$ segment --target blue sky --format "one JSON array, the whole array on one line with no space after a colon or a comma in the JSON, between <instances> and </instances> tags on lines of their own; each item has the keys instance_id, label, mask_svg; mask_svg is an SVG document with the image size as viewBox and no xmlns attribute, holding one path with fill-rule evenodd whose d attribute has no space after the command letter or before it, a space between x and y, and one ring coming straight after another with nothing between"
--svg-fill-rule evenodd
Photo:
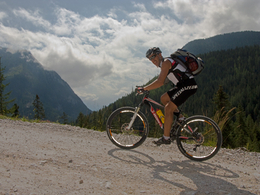
<instances>
[{"instance_id":1,"label":"blue sky","mask_svg":"<svg viewBox=\"0 0 260 195\"><path fill-rule=\"evenodd\" d=\"M247 30L260 31L260 0L159 0L155 1L141 0L136 1L132 0L56 0L7 0L0 2L0 47L6 47L14 49L28 49L40 63L47 69L56 71L72 88L75 92L91 110L97 110L113 102L128 93L137 85L142 85L159 73L158 69L145 58L145 53L148 48L155 46L159 46L166 57L178 48L195 39L207 38L220 34Z\"/></svg>"}]
</instances>

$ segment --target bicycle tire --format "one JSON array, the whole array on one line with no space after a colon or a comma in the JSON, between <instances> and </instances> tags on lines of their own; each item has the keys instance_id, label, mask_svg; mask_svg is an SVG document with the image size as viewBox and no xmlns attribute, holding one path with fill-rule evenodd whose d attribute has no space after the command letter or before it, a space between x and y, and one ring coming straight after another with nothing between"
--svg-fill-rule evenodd
<instances>
[{"instance_id":1,"label":"bicycle tire","mask_svg":"<svg viewBox=\"0 0 260 195\"><path fill-rule=\"evenodd\" d=\"M112 143L118 147L124 149L131 149L135 148L139 146L144 142L148 135L149 131L149 124L147 119L143 113L139 111L134 122L132 126L129 130L127 128L135 112L135 108L131 107L121 107L113 112L109 117L107 121L106 128L107 134Z\"/></svg>"},{"instance_id":2,"label":"bicycle tire","mask_svg":"<svg viewBox=\"0 0 260 195\"><path fill-rule=\"evenodd\" d=\"M188 118L184 121L177 131L177 135L178 135L176 139L177 145L181 153L188 158L195 161L204 161L209 159L216 155L220 149L222 144L222 134L220 129L216 123L211 119L205 116L196 115ZM191 131L195 132L191 136Z\"/></svg>"}]
</instances>

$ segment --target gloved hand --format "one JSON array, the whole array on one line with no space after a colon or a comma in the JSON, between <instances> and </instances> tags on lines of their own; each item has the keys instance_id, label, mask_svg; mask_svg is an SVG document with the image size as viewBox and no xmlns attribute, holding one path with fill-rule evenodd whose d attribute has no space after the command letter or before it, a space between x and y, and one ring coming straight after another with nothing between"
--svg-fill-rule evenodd
<instances>
[{"instance_id":1,"label":"gloved hand","mask_svg":"<svg viewBox=\"0 0 260 195\"><path fill-rule=\"evenodd\" d=\"M145 91L143 87L139 86L136 86L136 92L139 94L143 94L144 90Z\"/></svg>"}]
</instances>

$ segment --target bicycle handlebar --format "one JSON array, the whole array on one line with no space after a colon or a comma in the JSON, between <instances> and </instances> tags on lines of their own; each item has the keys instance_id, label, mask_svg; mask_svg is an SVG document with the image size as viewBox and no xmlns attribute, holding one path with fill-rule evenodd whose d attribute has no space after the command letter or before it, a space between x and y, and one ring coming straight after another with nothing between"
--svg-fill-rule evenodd
<instances>
[{"instance_id":1,"label":"bicycle handlebar","mask_svg":"<svg viewBox=\"0 0 260 195\"><path fill-rule=\"evenodd\" d=\"M137 87L136 92L137 90L136 96L139 95L144 95L142 94L147 95L149 95L150 92L148 90L144 90L144 89L140 87L140 90L139 88L138 90L139 86L135 86Z\"/></svg>"}]
</instances>

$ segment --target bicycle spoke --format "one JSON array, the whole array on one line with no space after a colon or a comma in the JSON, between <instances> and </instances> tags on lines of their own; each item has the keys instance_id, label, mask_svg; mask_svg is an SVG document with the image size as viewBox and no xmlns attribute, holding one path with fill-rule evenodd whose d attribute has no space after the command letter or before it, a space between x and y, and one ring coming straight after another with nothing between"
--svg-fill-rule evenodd
<instances>
[{"instance_id":1,"label":"bicycle spoke","mask_svg":"<svg viewBox=\"0 0 260 195\"><path fill-rule=\"evenodd\" d=\"M122 148L128 149L136 147L142 143L144 143L143 142L147 136L148 128L148 124L140 112L134 118L134 120L132 120L135 112L133 108L122 108L118 110L113 114L111 116L108 120L108 134L111 141L116 145ZM133 125L128 125L131 123Z\"/></svg>"},{"instance_id":2,"label":"bicycle spoke","mask_svg":"<svg viewBox=\"0 0 260 195\"><path fill-rule=\"evenodd\" d=\"M178 142L178 146L180 150L184 155L193 160L197 160L200 161L208 159L215 155L219 149L222 143L222 138L221 133L219 129L216 124L206 117L200 115L200 119L196 118L196 116L194 117L190 117L182 128L179 134L181 134L180 135L177 141Z\"/></svg>"}]
</instances>

